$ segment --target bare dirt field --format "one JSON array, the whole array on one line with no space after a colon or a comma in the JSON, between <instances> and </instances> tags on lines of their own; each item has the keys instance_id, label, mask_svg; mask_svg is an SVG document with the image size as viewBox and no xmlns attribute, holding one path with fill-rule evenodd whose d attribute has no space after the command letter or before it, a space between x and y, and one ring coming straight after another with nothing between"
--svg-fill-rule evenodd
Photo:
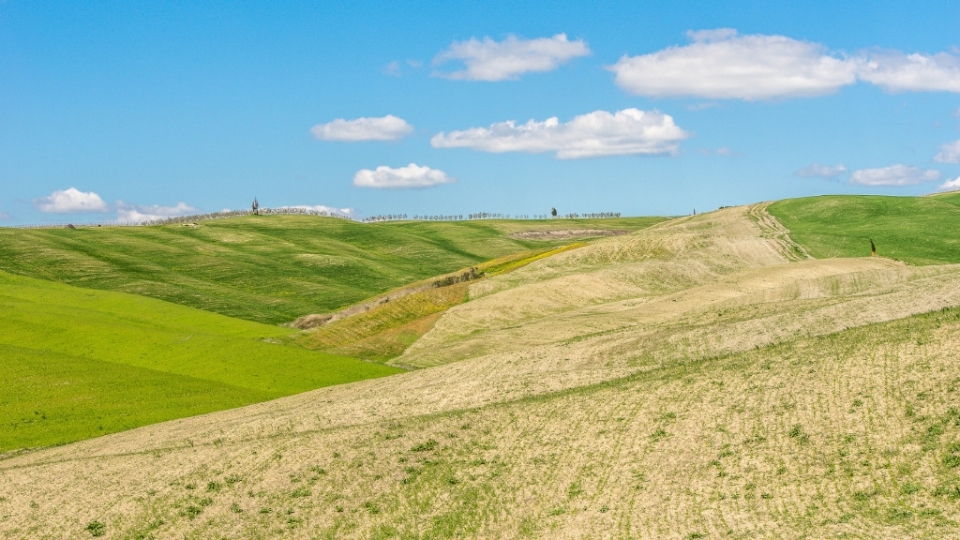
<instances>
[{"instance_id":1,"label":"bare dirt field","mask_svg":"<svg viewBox=\"0 0 960 540\"><path fill-rule=\"evenodd\" d=\"M884 258L811 260L760 204L669 221L632 234L607 237L469 286L470 301L447 310L432 329L393 362L418 369L396 376L327 388L258 405L170 422L0 460L0 536L11 538L143 538L960 538L960 366L960 265L914 267Z\"/></svg>"},{"instance_id":2,"label":"bare dirt field","mask_svg":"<svg viewBox=\"0 0 960 540\"><path fill-rule=\"evenodd\" d=\"M513 238L524 239L547 240L561 240L583 238L588 238L610 236L617 236L630 233L626 230L577 229L559 229L561 230L523 231L514 233L508 236Z\"/></svg>"}]
</instances>

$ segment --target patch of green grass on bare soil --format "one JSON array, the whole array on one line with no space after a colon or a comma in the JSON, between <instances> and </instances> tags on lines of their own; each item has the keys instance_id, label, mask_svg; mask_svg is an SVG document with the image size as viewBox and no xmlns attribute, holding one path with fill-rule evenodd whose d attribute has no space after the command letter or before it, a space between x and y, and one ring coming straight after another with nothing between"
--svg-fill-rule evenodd
<instances>
[{"instance_id":1,"label":"patch of green grass on bare soil","mask_svg":"<svg viewBox=\"0 0 960 540\"><path fill-rule=\"evenodd\" d=\"M960 263L960 193L949 193L943 195L922 197L860 196L822 196L778 201L769 205L768 212L778 219L790 232L790 236L816 258L847 257L862 257L871 255L870 239L874 241L878 255L918 265L953 263Z\"/></svg>"}]
</instances>

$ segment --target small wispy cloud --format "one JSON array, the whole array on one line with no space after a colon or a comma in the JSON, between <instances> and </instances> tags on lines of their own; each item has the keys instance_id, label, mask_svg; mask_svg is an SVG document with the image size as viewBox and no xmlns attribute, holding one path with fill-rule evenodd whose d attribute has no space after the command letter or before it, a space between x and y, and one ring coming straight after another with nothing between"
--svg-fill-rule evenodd
<instances>
[{"instance_id":1,"label":"small wispy cloud","mask_svg":"<svg viewBox=\"0 0 960 540\"><path fill-rule=\"evenodd\" d=\"M476 127L465 130L437 134L431 140L431 145L436 148L468 148L491 153L514 152L525 152L532 153L555 152L559 159L574 159L591 157L636 154L675 154L680 141L689 137L688 133L676 125L671 116L655 111L645 111L632 108L611 113L602 110L578 116L563 124L556 116L540 122L533 120L518 125L514 120L492 124L489 128Z\"/></svg>"},{"instance_id":2,"label":"small wispy cloud","mask_svg":"<svg viewBox=\"0 0 960 540\"><path fill-rule=\"evenodd\" d=\"M0 211L0 221L8 221L12 220L12 216L6 212L2 211Z\"/></svg>"},{"instance_id":3,"label":"small wispy cloud","mask_svg":"<svg viewBox=\"0 0 960 540\"><path fill-rule=\"evenodd\" d=\"M139 223L149 221L154 221L198 213L198 209L183 202L178 202L175 206L152 205L133 205L127 204L122 201L117 201L117 223Z\"/></svg>"},{"instance_id":4,"label":"small wispy cloud","mask_svg":"<svg viewBox=\"0 0 960 540\"><path fill-rule=\"evenodd\" d=\"M569 41L566 34L560 33L549 38L523 39L511 35L499 43L488 37L479 40L475 38L460 42L453 42L449 48L435 57L433 64L437 66L453 61L461 61L465 69L449 72L436 71L439 76L459 80L484 81L498 81L518 78L525 73L551 71L574 58L589 55L591 51L584 40Z\"/></svg>"},{"instance_id":5,"label":"small wispy cloud","mask_svg":"<svg viewBox=\"0 0 960 540\"><path fill-rule=\"evenodd\" d=\"M412 163L407 166L398 168L393 168L386 166L380 166L373 170L363 169L354 174L353 185L359 187L389 189L422 188L455 182L456 180L443 171Z\"/></svg>"},{"instance_id":6,"label":"small wispy cloud","mask_svg":"<svg viewBox=\"0 0 960 540\"><path fill-rule=\"evenodd\" d=\"M833 166L823 165L818 163L814 163L795 172L796 176L807 178L818 178L833 179L847 172L847 168L842 164L838 164Z\"/></svg>"},{"instance_id":7,"label":"small wispy cloud","mask_svg":"<svg viewBox=\"0 0 960 540\"><path fill-rule=\"evenodd\" d=\"M316 125L310 130L314 137L320 140L357 142L362 141L390 141L397 140L413 132L414 128L403 119L392 115L387 115L383 117L363 117L352 120L337 119L328 123Z\"/></svg>"},{"instance_id":8,"label":"small wispy cloud","mask_svg":"<svg viewBox=\"0 0 960 540\"><path fill-rule=\"evenodd\" d=\"M416 60L409 59L402 63L400 61L396 60L390 62L383 68L382 72L387 75L398 77L402 76L412 70L418 70L423 67L423 62Z\"/></svg>"},{"instance_id":9,"label":"small wispy cloud","mask_svg":"<svg viewBox=\"0 0 960 540\"><path fill-rule=\"evenodd\" d=\"M953 191L960 190L960 177L952 180L946 181L937 187L936 191L939 192Z\"/></svg>"},{"instance_id":10,"label":"small wispy cloud","mask_svg":"<svg viewBox=\"0 0 960 540\"><path fill-rule=\"evenodd\" d=\"M279 209L299 209L325 213L332 215L336 215L353 218L357 216L356 210L352 208L338 208L321 205L294 205L292 206L283 206Z\"/></svg>"},{"instance_id":11,"label":"small wispy cloud","mask_svg":"<svg viewBox=\"0 0 960 540\"><path fill-rule=\"evenodd\" d=\"M385 66L383 70L385 74L397 77L401 76L402 72L400 64L398 61L392 61Z\"/></svg>"},{"instance_id":12,"label":"small wispy cloud","mask_svg":"<svg viewBox=\"0 0 960 540\"><path fill-rule=\"evenodd\" d=\"M97 213L109 211L108 206L96 192L83 192L75 188L71 187L65 190L55 190L48 196L32 200L34 207L45 213Z\"/></svg>"},{"instance_id":13,"label":"small wispy cloud","mask_svg":"<svg viewBox=\"0 0 960 540\"><path fill-rule=\"evenodd\" d=\"M938 181L942 173L936 170L926 170L913 166L899 164L887 167L856 170L852 173L849 180L850 184L869 186L902 186L915 185L925 182Z\"/></svg>"},{"instance_id":14,"label":"small wispy cloud","mask_svg":"<svg viewBox=\"0 0 960 540\"><path fill-rule=\"evenodd\" d=\"M697 149L697 153L704 156L740 157L744 154L733 150L727 147L709 148L704 147Z\"/></svg>"},{"instance_id":15,"label":"small wispy cloud","mask_svg":"<svg viewBox=\"0 0 960 540\"><path fill-rule=\"evenodd\" d=\"M960 163L960 140L949 143L943 144L939 153L934 156L934 160L941 163Z\"/></svg>"}]
</instances>

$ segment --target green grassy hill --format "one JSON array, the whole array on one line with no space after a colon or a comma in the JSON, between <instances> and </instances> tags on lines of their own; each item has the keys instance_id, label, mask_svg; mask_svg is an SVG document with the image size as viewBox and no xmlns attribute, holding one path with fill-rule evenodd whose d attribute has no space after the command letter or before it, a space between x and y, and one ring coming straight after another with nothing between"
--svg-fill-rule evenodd
<instances>
[{"instance_id":1,"label":"green grassy hill","mask_svg":"<svg viewBox=\"0 0 960 540\"><path fill-rule=\"evenodd\" d=\"M160 421L239 406L326 386L392 374L400 370L271 342L295 331L236 319L131 294L84 289L0 272L0 377L4 385L0 397L0 451L64 443Z\"/></svg>"},{"instance_id":2,"label":"green grassy hill","mask_svg":"<svg viewBox=\"0 0 960 540\"><path fill-rule=\"evenodd\" d=\"M405 284L452 271L509 254L567 243L571 240L527 240L512 238L509 234L528 230L604 229L639 230L662 220L657 218L527 221L405 222L364 224L341 219L306 216L279 215L202 221L197 226L181 225L63 229L0 229L0 270L90 288L134 293L247 320L274 324L291 321L305 314L327 312Z\"/></svg>"},{"instance_id":3,"label":"green grassy hill","mask_svg":"<svg viewBox=\"0 0 960 540\"><path fill-rule=\"evenodd\" d=\"M768 211L790 230L790 236L816 258L871 256L869 239L874 239L878 255L922 265L960 262L960 192L927 197L852 196L825 196L777 201L768 207Z\"/></svg>"}]
</instances>

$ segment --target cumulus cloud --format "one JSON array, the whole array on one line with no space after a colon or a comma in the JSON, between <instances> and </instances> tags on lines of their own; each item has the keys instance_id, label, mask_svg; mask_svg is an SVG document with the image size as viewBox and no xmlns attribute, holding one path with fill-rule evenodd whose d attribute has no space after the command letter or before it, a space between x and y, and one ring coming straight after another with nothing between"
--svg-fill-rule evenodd
<instances>
[{"instance_id":1,"label":"cumulus cloud","mask_svg":"<svg viewBox=\"0 0 960 540\"><path fill-rule=\"evenodd\" d=\"M513 120L493 124L488 128L480 127L446 133L441 132L431 139L431 145L436 148L468 148L492 153L511 152L527 152L531 153L554 152L559 159L572 159L589 157L632 154L675 154L680 141L690 136L675 124L671 116L655 111L644 111L631 108L612 113L601 110L578 116L565 123L560 123L556 116L541 122L533 120L519 125Z\"/></svg>"},{"instance_id":2,"label":"cumulus cloud","mask_svg":"<svg viewBox=\"0 0 960 540\"><path fill-rule=\"evenodd\" d=\"M864 53L859 62L858 77L862 80L879 86L891 92L914 91L937 91L960 92L960 57L946 53L939 53L931 55L917 54L907 54L897 51L883 51L879 52Z\"/></svg>"},{"instance_id":3,"label":"cumulus cloud","mask_svg":"<svg viewBox=\"0 0 960 540\"><path fill-rule=\"evenodd\" d=\"M412 132L414 128L403 119L392 115L381 117L363 117L353 120L337 119L329 123L316 125L310 130L314 137L318 139L332 141L390 141L399 139Z\"/></svg>"},{"instance_id":4,"label":"cumulus cloud","mask_svg":"<svg viewBox=\"0 0 960 540\"><path fill-rule=\"evenodd\" d=\"M940 192L960 190L960 176L957 179L951 180L946 181L937 187L936 191Z\"/></svg>"},{"instance_id":5,"label":"cumulus cloud","mask_svg":"<svg viewBox=\"0 0 960 540\"><path fill-rule=\"evenodd\" d=\"M279 208L283 209L287 209L289 208L306 210L326 213L332 215L336 215L353 218L357 215L355 209L351 208L338 208L321 205L296 205L292 206L284 206Z\"/></svg>"},{"instance_id":6,"label":"cumulus cloud","mask_svg":"<svg viewBox=\"0 0 960 540\"><path fill-rule=\"evenodd\" d=\"M160 220L185 215L196 214L199 210L183 202L179 202L174 206L150 205L145 206L124 204L122 201L118 201L117 205L118 223L135 223Z\"/></svg>"},{"instance_id":7,"label":"cumulus cloud","mask_svg":"<svg viewBox=\"0 0 960 540\"><path fill-rule=\"evenodd\" d=\"M616 84L630 93L652 97L689 96L717 99L734 99L755 100L815 96L831 93L856 81L857 62L830 55L822 45L775 35L739 35L733 28L687 32L692 44L668 48L651 54L623 57L609 69L616 74Z\"/></svg>"},{"instance_id":8,"label":"cumulus cloud","mask_svg":"<svg viewBox=\"0 0 960 540\"><path fill-rule=\"evenodd\" d=\"M820 178L833 179L847 172L847 168L843 164L839 164L832 166L822 165L818 163L813 164L796 171L795 175L800 177L811 178Z\"/></svg>"},{"instance_id":9,"label":"cumulus cloud","mask_svg":"<svg viewBox=\"0 0 960 540\"><path fill-rule=\"evenodd\" d=\"M65 190L53 191L49 196L36 199L32 201L35 208L46 213L95 213L108 211L108 206L96 192L83 192L72 187Z\"/></svg>"},{"instance_id":10,"label":"cumulus cloud","mask_svg":"<svg viewBox=\"0 0 960 540\"><path fill-rule=\"evenodd\" d=\"M917 167L899 164L887 167L857 170L851 174L849 182L852 184L870 186L901 186L914 185L924 182L935 181L940 178L940 172L936 170L924 170Z\"/></svg>"},{"instance_id":11,"label":"cumulus cloud","mask_svg":"<svg viewBox=\"0 0 960 540\"><path fill-rule=\"evenodd\" d=\"M894 50L877 50L863 51L850 56L830 52L823 45L776 35L739 35L734 29L722 28L687 32L691 44L667 48L650 54L623 57L608 69L614 72L617 85L633 94L656 97L687 96L718 99L762 100L817 96L832 93L843 87L861 81L880 86L889 91L937 91L960 92L960 56L948 53L924 54L917 53L909 54Z\"/></svg>"},{"instance_id":12,"label":"cumulus cloud","mask_svg":"<svg viewBox=\"0 0 960 540\"><path fill-rule=\"evenodd\" d=\"M948 143L941 146L941 151L934 156L934 160L941 163L960 163L960 139L951 143Z\"/></svg>"},{"instance_id":13,"label":"cumulus cloud","mask_svg":"<svg viewBox=\"0 0 960 540\"><path fill-rule=\"evenodd\" d=\"M541 38L528 40L510 36L500 43L486 36L483 40L472 39L460 42L453 42L449 48L434 58L433 65L440 65L452 61L461 61L466 69L450 72L436 72L440 76L461 80L498 81L508 79L516 79L524 73L551 71L574 58L589 55L591 51L586 43L582 40L569 41L566 34L561 33L549 38Z\"/></svg>"},{"instance_id":14,"label":"cumulus cloud","mask_svg":"<svg viewBox=\"0 0 960 540\"><path fill-rule=\"evenodd\" d=\"M455 182L454 178L441 171L412 163L405 167L393 168L386 166L379 166L375 170L365 169L360 170L354 175L353 184L358 187L381 188L422 188L442 184Z\"/></svg>"}]
</instances>

